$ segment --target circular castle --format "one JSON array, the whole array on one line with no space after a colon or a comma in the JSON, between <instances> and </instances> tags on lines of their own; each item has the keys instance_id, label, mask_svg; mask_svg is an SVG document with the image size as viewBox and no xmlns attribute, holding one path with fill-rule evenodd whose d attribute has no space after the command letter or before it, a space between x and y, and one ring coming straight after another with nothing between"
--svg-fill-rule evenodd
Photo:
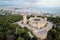
<instances>
[{"instance_id":1,"label":"circular castle","mask_svg":"<svg viewBox=\"0 0 60 40\"><path fill-rule=\"evenodd\" d=\"M48 19L45 17L44 18L38 17L35 15L35 17L31 17L28 19L27 20L27 15L23 15L23 20L22 20L16 23L23 27L26 26L33 34L33 35L37 37L37 38L42 40L46 38L47 36L48 31L53 27L53 23L46 20Z\"/></svg>"},{"instance_id":2,"label":"circular castle","mask_svg":"<svg viewBox=\"0 0 60 40\"><path fill-rule=\"evenodd\" d=\"M29 19L27 19L27 15L24 15L23 18L23 23L26 24L27 24L27 21L29 25L36 28L40 29L46 26L48 22L47 23L47 18L45 17L46 18L41 18L34 16L36 17L32 17Z\"/></svg>"}]
</instances>

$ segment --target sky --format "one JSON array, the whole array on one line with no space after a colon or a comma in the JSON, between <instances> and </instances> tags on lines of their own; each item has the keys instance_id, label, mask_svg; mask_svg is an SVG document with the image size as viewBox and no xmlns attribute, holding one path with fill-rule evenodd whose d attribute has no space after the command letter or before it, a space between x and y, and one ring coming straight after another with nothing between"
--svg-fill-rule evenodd
<instances>
[{"instance_id":1,"label":"sky","mask_svg":"<svg viewBox=\"0 0 60 40\"><path fill-rule=\"evenodd\" d=\"M33 6L42 7L40 6L49 7L60 7L60 0L0 0L0 6Z\"/></svg>"}]
</instances>

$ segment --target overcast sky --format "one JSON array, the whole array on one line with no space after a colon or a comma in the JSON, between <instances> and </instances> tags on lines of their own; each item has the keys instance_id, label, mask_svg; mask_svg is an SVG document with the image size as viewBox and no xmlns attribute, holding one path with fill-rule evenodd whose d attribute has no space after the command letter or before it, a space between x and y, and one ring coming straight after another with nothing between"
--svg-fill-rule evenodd
<instances>
[{"instance_id":1,"label":"overcast sky","mask_svg":"<svg viewBox=\"0 0 60 40\"><path fill-rule=\"evenodd\" d=\"M3 6L15 5L14 6L16 5L23 6L21 5L26 6L36 6L40 7L40 6L53 7L59 7L60 5L60 0L0 0L0 5Z\"/></svg>"}]
</instances>

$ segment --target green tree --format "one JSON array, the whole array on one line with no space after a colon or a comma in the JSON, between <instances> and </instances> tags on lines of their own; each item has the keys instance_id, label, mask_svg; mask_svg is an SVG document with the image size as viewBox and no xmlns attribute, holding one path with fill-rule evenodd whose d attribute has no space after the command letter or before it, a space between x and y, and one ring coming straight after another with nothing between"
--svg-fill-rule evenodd
<instances>
[{"instance_id":1,"label":"green tree","mask_svg":"<svg viewBox=\"0 0 60 40\"><path fill-rule=\"evenodd\" d=\"M33 37L32 40L37 40L37 38L35 37Z\"/></svg>"},{"instance_id":2,"label":"green tree","mask_svg":"<svg viewBox=\"0 0 60 40\"><path fill-rule=\"evenodd\" d=\"M5 36L4 32L0 32L0 40L3 40Z\"/></svg>"},{"instance_id":3,"label":"green tree","mask_svg":"<svg viewBox=\"0 0 60 40\"><path fill-rule=\"evenodd\" d=\"M24 38L20 37L19 36L17 40L24 40Z\"/></svg>"}]
</instances>

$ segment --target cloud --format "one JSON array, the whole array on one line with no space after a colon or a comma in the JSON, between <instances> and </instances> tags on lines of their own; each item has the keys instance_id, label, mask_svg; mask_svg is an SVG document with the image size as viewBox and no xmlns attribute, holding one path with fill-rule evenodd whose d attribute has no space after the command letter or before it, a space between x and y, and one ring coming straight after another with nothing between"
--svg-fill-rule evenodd
<instances>
[{"instance_id":1,"label":"cloud","mask_svg":"<svg viewBox=\"0 0 60 40\"><path fill-rule=\"evenodd\" d=\"M14 0L16 1L12 0L3 0L5 1L0 1L0 2L1 7L3 5L30 5L30 2L24 1L25 0L19 1L21 0Z\"/></svg>"},{"instance_id":2,"label":"cloud","mask_svg":"<svg viewBox=\"0 0 60 40\"><path fill-rule=\"evenodd\" d=\"M52 7L53 6L60 6L60 0L41 0L41 2L36 2L35 5L40 6L48 6Z\"/></svg>"},{"instance_id":3,"label":"cloud","mask_svg":"<svg viewBox=\"0 0 60 40\"><path fill-rule=\"evenodd\" d=\"M54 6L60 6L60 0L0 0L0 5L21 5L19 6L23 5L26 6L24 5L28 6L26 5L33 6L51 6L49 7Z\"/></svg>"}]
</instances>

